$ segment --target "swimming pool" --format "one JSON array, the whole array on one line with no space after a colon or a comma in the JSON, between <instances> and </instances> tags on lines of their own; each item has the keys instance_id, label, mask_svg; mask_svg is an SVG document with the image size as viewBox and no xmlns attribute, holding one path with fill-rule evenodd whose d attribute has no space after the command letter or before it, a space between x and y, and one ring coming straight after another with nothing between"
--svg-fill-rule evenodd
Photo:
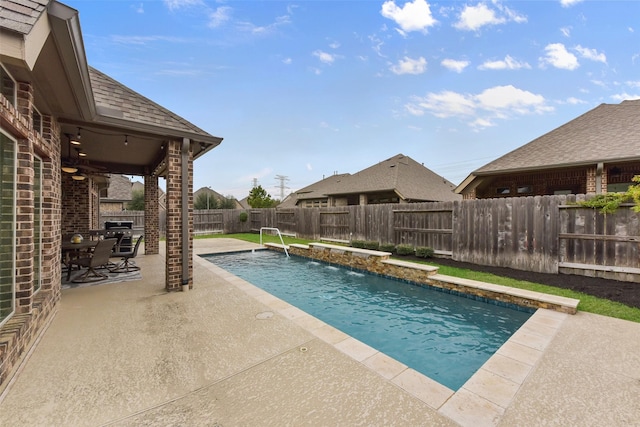
<instances>
[{"instance_id":1,"label":"swimming pool","mask_svg":"<svg viewBox=\"0 0 640 427\"><path fill-rule=\"evenodd\" d=\"M400 281L294 256L287 258L281 253L270 251L257 251L205 256L209 261L276 296L448 387L453 390L459 389L529 317L531 313L492 304L477 299L460 297L426 287L411 285Z\"/></svg>"}]
</instances>

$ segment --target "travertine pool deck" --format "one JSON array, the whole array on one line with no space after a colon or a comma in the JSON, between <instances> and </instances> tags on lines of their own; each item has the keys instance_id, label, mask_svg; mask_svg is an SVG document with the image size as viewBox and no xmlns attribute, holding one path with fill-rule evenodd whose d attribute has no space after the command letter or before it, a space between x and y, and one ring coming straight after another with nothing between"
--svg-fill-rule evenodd
<instances>
[{"instance_id":1,"label":"travertine pool deck","mask_svg":"<svg viewBox=\"0 0 640 427\"><path fill-rule=\"evenodd\" d=\"M103 425L258 426L306 425L315 426L428 426L493 426L547 425L569 426L640 426L640 324L579 312L575 316L541 309L456 393L196 256L194 262L195 288L188 292L165 293L163 255L139 255L143 280L65 290L57 314L21 366L15 380L0 386L0 426L99 426ZM231 239L194 240L196 254L257 248L251 244Z\"/></svg>"}]
</instances>

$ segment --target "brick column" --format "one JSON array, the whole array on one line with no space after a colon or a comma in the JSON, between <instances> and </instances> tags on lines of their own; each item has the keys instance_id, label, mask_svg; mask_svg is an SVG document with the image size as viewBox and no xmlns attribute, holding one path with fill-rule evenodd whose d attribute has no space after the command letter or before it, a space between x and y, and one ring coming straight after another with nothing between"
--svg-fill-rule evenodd
<instances>
[{"instance_id":1,"label":"brick column","mask_svg":"<svg viewBox=\"0 0 640 427\"><path fill-rule=\"evenodd\" d=\"M596 193L596 173L597 171L595 167L588 167L586 173L586 193L588 194L592 194Z\"/></svg>"},{"instance_id":2,"label":"brick column","mask_svg":"<svg viewBox=\"0 0 640 427\"><path fill-rule=\"evenodd\" d=\"M187 164L182 165L182 141L169 141L167 149L167 183L166 206L167 210L166 231L166 289L170 291L180 289L183 284L183 251L187 251L188 257L188 284L191 289L193 285L192 273L193 269L192 251L193 245L192 237L193 233L193 168L192 153L190 149ZM188 239L187 246L183 248L183 206L188 216ZM188 182L182 182L182 167L188 168ZM183 185L187 186L187 197L184 201L182 195Z\"/></svg>"},{"instance_id":3,"label":"brick column","mask_svg":"<svg viewBox=\"0 0 640 427\"><path fill-rule=\"evenodd\" d=\"M158 180L157 176L151 175L146 175L144 178L144 201L145 205L144 214L144 232L145 254L159 254L159 240L160 236L159 229L159 219Z\"/></svg>"}]
</instances>

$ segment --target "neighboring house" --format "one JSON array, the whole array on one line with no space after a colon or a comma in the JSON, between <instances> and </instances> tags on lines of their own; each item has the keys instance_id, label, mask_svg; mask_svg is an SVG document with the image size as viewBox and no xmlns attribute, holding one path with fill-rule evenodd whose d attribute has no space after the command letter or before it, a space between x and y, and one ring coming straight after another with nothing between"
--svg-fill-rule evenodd
<instances>
[{"instance_id":1,"label":"neighboring house","mask_svg":"<svg viewBox=\"0 0 640 427\"><path fill-rule=\"evenodd\" d=\"M128 204L132 199L133 185L130 179L124 175L110 174L109 177L109 185L104 190L100 191L100 213L113 212L119 212L125 210ZM140 182L137 189L144 191L144 186Z\"/></svg>"},{"instance_id":2,"label":"neighboring house","mask_svg":"<svg viewBox=\"0 0 640 427\"><path fill-rule=\"evenodd\" d=\"M228 197L224 196L208 187L202 187L194 193L194 203L199 198L201 194L207 195L212 202L214 199L218 201L226 200ZM235 205L234 209L243 209L243 207L240 202L239 202L234 198Z\"/></svg>"},{"instance_id":3,"label":"neighboring house","mask_svg":"<svg viewBox=\"0 0 640 427\"><path fill-rule=\"evenodd\" d=\"M632 176L640 174L640 100L628 100L617 104L602 104L571 121L472 172L456 189L456 193L462 194L465 199L564 194L586 194L625 191L632 182Z\"/></svg>"},{"instance_id":4,"label":"neighboring house","mask_svg":"<svg viewBox=\"0 0 640 427\"><path fill-rule=\"evenodd\" d=\"M61 277L64 233L80 233L99 228L99 193L107 185L106 174L144 176L145 213L144 224L144 255L160 256L159 178L166 178L166 236L162 241L166 248L162 256L166 265L164 275L166 291L174 291L193 286L193 266L192 233L182 228L193 223L191 198L182 195L192 193L193 161L220 144L221 140L88 65L77 11L57 1L43 0L3 0L0 4L0 160L2 167L0 178L0 333L0 386L11 378L21 357L26 354L54 315L63 296Z\"/></svg>"},{"instance_id":5,"label":"neighboring house","mask_svg":"<svg viewBox=\"0 0 640 427\"><path fill-rule=\"evenodd\" d=\"M399 154L354 174L336 174L310 185L291 194L277 207L281 208L294 207L326 207L390 203L409 203L439 201L459 201L461 197L453 192L455 185L404 154Z\"/></svg>"}]
</instances>

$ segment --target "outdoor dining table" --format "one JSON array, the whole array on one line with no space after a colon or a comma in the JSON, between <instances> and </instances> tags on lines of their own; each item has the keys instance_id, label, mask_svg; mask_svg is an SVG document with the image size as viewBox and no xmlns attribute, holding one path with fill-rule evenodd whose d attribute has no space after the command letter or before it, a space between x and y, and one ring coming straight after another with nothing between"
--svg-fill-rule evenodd
<instances>
[{"instance_id":1,"label":"outdoor dining table","mask_svg":"<svg viewBox=\"0 0 640 427\"><path fill-rule=\"evenodd\" d=\"M65 266L69 269L69 261L72 257L76 257L81 252L85 252L93 248L98 244L98 240L92 240L86 239L78 243L73 243L65 240L62 244L62 261Z\"/></svg>"}]
</instances>

